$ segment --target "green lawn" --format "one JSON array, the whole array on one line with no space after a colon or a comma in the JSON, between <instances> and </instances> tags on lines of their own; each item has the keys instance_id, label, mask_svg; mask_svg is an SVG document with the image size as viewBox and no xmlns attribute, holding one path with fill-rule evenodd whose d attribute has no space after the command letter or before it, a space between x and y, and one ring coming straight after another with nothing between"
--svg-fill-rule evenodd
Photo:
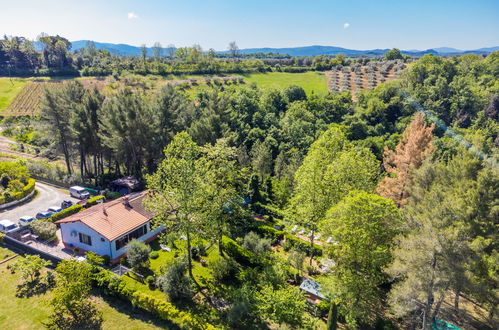
<instances>
[{"instance_id":1,"label":"green lawn","mask_svg":"<svg viewBox=\"0 0 499 330\"><path fill-rule=\"evenodd\" d=\"M269 87L273 87L281 89L291 85L297 85L302 87L309 96L313 93L320 95L327 94L327 80L325 74L322 72L318 72L310 71L312 72L296 73L273 72L269 73L247 74L243 76L246 83L254 83L263 88Z\"/></svg>"},{"instance_id":2,"label":"green lawn","mask_svg":"<svg viewBox=\"0 0 499 330\"><path fill-rule=\"evenodd\" d=\"M10 104L18 93L19 93L29 80L30 79L13 78L12 80L8 78L0 78L0 111L5 110Z\"/></svg>"},{"instance_id":3,"label":"green lawn","mask_svg":"<svg viewBox=\"0 0 499 330\"><path fill-rule=\"evenodd\" d=\"M172 252L162 251L157 240L151 243L150 245L153 251L157 251L160 256L156 259L150 259L150 270L157 276L161 275L161 270L163 266L174 261L175 259L175 251L177 251L180 258L186 249L185 247L186 243L182 240L177 240L176 243L177 249L172 249ZM220 258L217 247L212 246L207 249L207 256L201 256L198 260L205 259L207 262L207 266L203 266L199 261L193 260L193 274L197 281L202 285L207 281L213 278L212 272L209 266L211 263ZM160 299L165 299L165 294L158 289L154 290L150 290L148 285L142 282L132 274L121 277L126 283L128 287L145 292ZM153 274L140 274L144 276L151 275ZM193 243L193 247L197 245Z\"/></svg>"},{"instance_id":4,"label":"green lawn","mask_svg":"<svg viewBox=\"0 0 499 330\"><path fill-rule=\"evenodd\" d=\"M12 251L8 249L4 248L0 246L0 261L4 260L14 255L15 253Z\"/></svg>"},{"instance_id":5,"label":"green lawn","mask_svg":"<svg viewBox=\"0 0 499 330\"><path fill-rule=\"evenodd\" d=\"M19 279L18 274L13 274L5 267L21 257L17 257L12 260L0 265L0 300L2 303L0 310L0 329L44 329L42 322L46 322L50 311L49 301L51 294L50 292L26 298L19 298L15 296L17 283ZM113 300L110 302L106 301L99 297L94 297L95 301L98 307L103 313L103 329L158 329L162 327L160 321L151 318L147 315L133 312L129 304Z\"/></svg>"}]
</instances>

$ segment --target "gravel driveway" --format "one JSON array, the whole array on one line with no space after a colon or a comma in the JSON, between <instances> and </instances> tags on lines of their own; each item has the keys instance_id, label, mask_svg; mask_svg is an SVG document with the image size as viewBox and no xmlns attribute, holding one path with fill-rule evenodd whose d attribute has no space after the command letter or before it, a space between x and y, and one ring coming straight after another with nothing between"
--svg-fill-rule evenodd
<instances>
[{"instance_id":1,"label":"gravel driveway","mask_svg":"<svg viewBox=\"0 0 499 330\"><path fill-rule=\"evenodd\" d=\"M70 200L75 203L80 200L74 198L69 195L69 191L56 188L42 183L36 182L36 189L39 193L35 198L28 202L18 206L14 206L0 211L0 219L8 219L16 223L21 216L34 216L41 211L45 211L52 206L60 206L61 202L65 200Z\"/></svg>"}]
</instances>

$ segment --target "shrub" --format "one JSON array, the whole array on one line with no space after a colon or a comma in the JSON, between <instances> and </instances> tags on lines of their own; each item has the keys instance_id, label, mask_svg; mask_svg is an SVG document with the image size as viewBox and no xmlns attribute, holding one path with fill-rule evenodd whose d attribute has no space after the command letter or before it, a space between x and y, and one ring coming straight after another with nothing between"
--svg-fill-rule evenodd
<instances>
[{"instance_id":1,"label":"shrub","mask_svg":"<svg viewBox=\"0 0 499 330\"><path fill-rule=\"evenodd\" d=\"M100 200L105 201L106 199L107 198L103 195L99 195L97 196L96 196L89 198L85 206L87 208L96 205Z\"/></svg>"},{"instance_id":2,"label":"shrub","mask_svg":"<svg viewBox=\"0 0 499 330\"><path fill-rule=\"evenodd\" d=\"M57 241L56 230L57 232L57 227L54 223L47 221L43 221L39 220L31 223L31 229L32 227L34 233L39 236L40 239L47 242L53 242Z\"/></svg>"},{"instance_id":3,"label":"shrub","mask_svg":"<svg viewBox=\"0 0 499 330\"><path fill-rule=\"evenodd\" d=\"M105 265L109 265L110 261L110 256L108 255L102 255L103 263Z\"/></svg>"},{"instance_id":4,"label":"shrub","mask_svg":"<svg viewBox=\"0 0 499 330\"><path fill-rule=\"evenodd\" d=\"M105 199L108 200L113 200L118 198L124 195L118 192L106 191L105 195Z\"/></svg>"},{"instance_id":5,"label":"shrub","mask_svg":"<svg viewBox=\"0 0 499 330\"><path fill-rule=\"evenodd\" d=\"M228 237L224 236L222 238L222 243L224 251L231 257L233 258L241 264L245 265L250 266L256 263L257 257L251 252L243 248L239 245L233 240Z\"/></svg>"},{"instance_id":6,"label":"shrub","mask_svg":"<svg viewBox=\"0 0 499 330\"><path fill-rule=\"evenodd\" d=\"M146 277L145 282L148 284L149 288L154 288L155 284L155 279L152 275Z\"/></svg>"},{"instance_id":7,"label":"shrub","mask_svg":"<svg viewBox=\"0 0 499 330\"><path fill-rule=\"evenodd\" d=\"M182 260L176 260L168 267L165 270L158 278L156 283L159 288L166 294L167 294L172 301L179 301L190 300L193 296L193 292L190 278L186 276L187 264Z\"/></svg>"},{"instance_id":8,"label":"shrub","mask_svg":"<svg viewBox=\"0 0 499 330\"><path fill-rule=\"evenodd\" d=\"M251 232L244 237L244 241L242 246L243 248L252 252L256 254L261 254L263 253L271 250L271 247L270 240L265 238L261 238L257 233Z\"/></svg>"},{"instance_id":9,"label":"shrub","mask_svg":"<svg viewBox=\"0 0 499 330\"><path fill-rule=\"evenodd\" d=\"M192 247L191 250L191 256L193 260L199 260L199 252L198 248L194 247Z\"/></svg>"},{"instance_id":10,"label":"shrub","mask_svg":"<svg viewBox=\"0 0 499 330\"><path fill-rule=\"evenodd\" d=\"M133 239L126 246L127 260L130 266L135 268L144 266L149 260L149 253L151 252L151 248L146 243Z\"/></svg>"},{"instance_id":11,"label":"shrub","mask_svg":"<svg viewBox=\"0 0 499 330\"><path fill-rule=\"evenodd\" d=\"M5 233L0 232L0 245L3 244L5 236Z\"/></svg>"},{"instance_id":12,"label":"shrub","mask_svg":"<svg viewBox=\"0 0 499 330\"><path fill-rule=\"evenodd\" d=\"M156 259L160 256L159 255L157 251L153 251L149 254L149 258L152 259Z\"/></svg>"},{"instance_id":13,"label":"shrub","mask_svg":"<svg viewBox=\"0 0 499 330\"><path fill-rule=\"evenodd\" d=\"M188 314L179 310L169 302L150 296L139 291L137 291L132 293L131 300L134 306L152 313L164 320L172 320L182 328L191 329L199 329L201 328L211 330L216 328L206 323L201 324L196 320L194 319Z\"/></svg>"},{"instance_id":14,"label":"shrub","mask_svg":"<svg viewBox=\"0 0 499 330\"><path fill-rule=\"evenodd\" d=\"M225 283L229 282L235 278L237 271L237 266L232 259L221 258L211 263L211 266L213 273L214 280L219 283Z\"/></svg>"},{"instance_id":15,"label":"shrub","mask_svg":"<svg viewBox=\"0 0 499 330\"><path fill-rule=\"evenodd\" d=\"M257 229L258 232L266 237L271 238L274 245L276 244L283 239L284 235L284 231L278 230L269 226L259 226Z\"/></svg>"},{"instance_id":16,"label":"shrub","mask_svg":"<svg viewBox=\"0 0 499 330\"><path fill-rule=\"evenodd\" d=\"M310 252L310 243L299 238L291 234L286 232L285 237L286 241L288 241L291 246L297 250L307 253L309 256ZM319 245L315 244L313 245L314 255L315 256L322 256L322 249Z\"/></svg>"},{"instance_id":17,"label":"shrub","mask_svg":"<svg viewBox=\"0 0 499 330\"><path fill-rule=\"evenodd\" d=\"M203 256L207 256L207 250L205 245L200 245L199 247L198 245L199 255Z\"/></svg>"}]
</instances>

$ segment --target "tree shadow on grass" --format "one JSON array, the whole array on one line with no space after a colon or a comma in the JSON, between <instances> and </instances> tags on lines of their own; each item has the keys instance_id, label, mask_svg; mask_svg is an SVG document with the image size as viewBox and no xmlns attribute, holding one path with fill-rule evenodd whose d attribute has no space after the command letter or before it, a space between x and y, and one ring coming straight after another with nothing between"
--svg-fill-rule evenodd
<instances>
[{"instance_id":1,"label":"tree shadow on grass","mask_svg":"<svg viewBox=\"0 0 499 330\"><path fill-rule=\"evenodd\" d=\"M21 298L29 298L36 295L41 295L45 294L50 287L46 284L48 283L41 282L38 280L34 280L36 281L28 282L17 285L16 293L16 297Z\"/></svg>"},{"instance_id":2,"label":"tree shadow on grass","mask_svg":"<svg viewBox=\"0 0 499 330\"><path fill-rule=\"evenodd\" d=\"M113 308L119 312L128 315L132 319L137 319L163 329L181 329L178 325L168 320L164 320L156 317L150 313L137 308L133 308L130 303L122 300L116 297L100 294L97 290L93 290L93 294L101 298Z\"/></svg>"}]
</instances>

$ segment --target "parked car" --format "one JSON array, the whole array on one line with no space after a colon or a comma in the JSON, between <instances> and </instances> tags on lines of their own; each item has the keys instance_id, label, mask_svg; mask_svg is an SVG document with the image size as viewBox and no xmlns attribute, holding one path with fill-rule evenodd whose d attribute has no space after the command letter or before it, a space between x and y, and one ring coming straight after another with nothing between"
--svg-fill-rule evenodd
<instances>
[{"instance_id":1,"label":"parked car","mask_svg":"<svg viewBox=\"0 0 499 330\"><path fill-rule=\"evenodd\" d=\"M66 200L61 203L61 208L64 209L65 209L72 206L73 204L73 202L68 200Z\"/></svg>"},{"instance_id":2,"label":"parked car","mask_svg":"<svg viewBox=\"0 0 499 330\"><path fill-rule=\"evenodd\" d=\"M47 212L51 212L53 214L60 212L63 210L61 207L56 206L52 206L48 208Z\"/></svg>"},{"instance_id":3,"label":"parked car","mask_svg":"<svg viewBox=\"0 0 499 330\"><path fill-rule=\"evenodd\" d=\"M90 193L84 188L79 186L74 186L69 188L70 195L75 198L82 199L87 199L90 197Z\"/></svg>"},{"instance_id":4,"label":"parked car","mask_svg":"<svg viewBox=\"0 0 499 330\"><path fill-rule=\"evenodd\" d=\"M22 227L26 226L37 219L33 218L35 217L27 216L21 216L18 221L20 226Z\"/></svg>"},{"instance_id":5,"label":"parked car","mask_svg":"<svg viewBox=\"0 0 499 330\"><path fill-rule=\"evenodd\" d=\"M18 227L18 225L9 220L0 220L0 232L7 233L8 233L17 229Z\"/></svg>"},{"instance_id":6,"label":"parked car","mask_svg":"<svg viewBox=\"0 0 499 330\"><path fill-rule=\"evenodd\" d=\"M45 219L50 218L50 217L52 214L52 212L46 211L41 211L43 212L38 212L35 217L37 218L35 219Z\"/></svg>"}]
</instances>

